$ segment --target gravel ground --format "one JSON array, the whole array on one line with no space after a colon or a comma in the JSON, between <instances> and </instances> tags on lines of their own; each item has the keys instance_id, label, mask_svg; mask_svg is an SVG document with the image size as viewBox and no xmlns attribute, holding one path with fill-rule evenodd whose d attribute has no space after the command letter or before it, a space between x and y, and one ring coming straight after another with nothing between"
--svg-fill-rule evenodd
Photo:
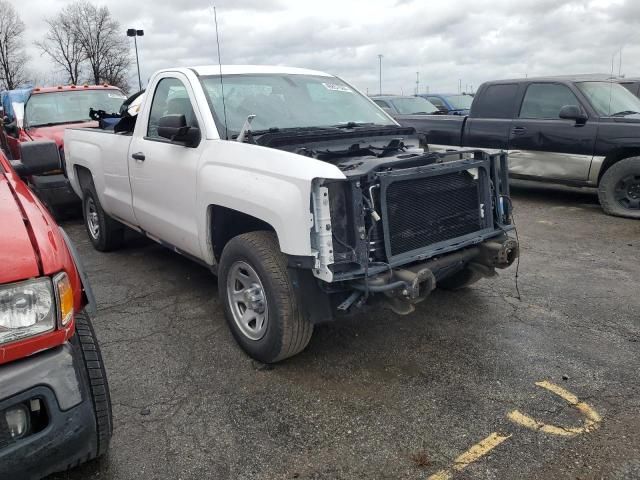
<instances>
[{"instance_id":1,"label":"gravel ground","mask_svg":"<svg viewBox=\"0 0 640 480\"><path fill-rule=\"evenodd\" d=\"M236 346L224 320L214 278L205 268L143 239L133 237L124 250L103 255L93 250L79 221L64 225L80 250L99 305L94 322L109 372L115 428L109 456L52 479L382 479L424 479L453 465L457 456L495 432L508 439L452 476L456 479L640 478L640 291L640 222L603 215L593 193L570 189L515 184L513 193L522 251L520 270L521 301L516 298L513 267L462 292L437 291L410 316L400 318L383 309L372 310L349 319L317 328L308 348L301 354L272 368L253 362ZM582 428L588 419L563 399L535 383L547 379L587 403L602 419L589 429ZM573 437L529 430L506 417L515 409L541 423L579 429Z\"/></svg>"}]
</instances>

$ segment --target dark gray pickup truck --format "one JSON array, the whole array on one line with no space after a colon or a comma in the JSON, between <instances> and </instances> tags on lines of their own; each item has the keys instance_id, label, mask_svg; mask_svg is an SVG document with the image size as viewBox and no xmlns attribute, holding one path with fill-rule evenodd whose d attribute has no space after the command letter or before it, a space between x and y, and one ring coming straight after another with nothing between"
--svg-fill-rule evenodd
<instances>
[{"instance_id":1,"label":"dark gray pickup truck","mask_svg":"<svg viewBox=\"0 0 640 480\"><path fill-rule=\"evenodd\" d=\"M640 219L640 100L620 84L592 76L532 78L487 82L480 87L475 97L468 117L416 115L399 120L402 125L413 127L425 137L431 151L455 150L460 147L502 150L509 152L510 177L585 187L597 187L601 205L608 214Z\"/></svg>"}]
</instances>

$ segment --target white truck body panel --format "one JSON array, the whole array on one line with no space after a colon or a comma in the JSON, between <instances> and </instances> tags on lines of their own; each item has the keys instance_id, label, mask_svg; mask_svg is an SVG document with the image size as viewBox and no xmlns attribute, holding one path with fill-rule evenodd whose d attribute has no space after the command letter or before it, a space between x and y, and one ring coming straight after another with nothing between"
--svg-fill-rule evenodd
<instances>
[{"instance_id":1,"label":"white truck body panel","mask_svg":"<svg viewBox=\"0 0 640 480\"><path fill-rule=\"evenodd\" d=\"M313 225L310 210L311 187L314 179L345 179L344 175L336 166L308 157L261 146L221 139L203 89L195 74L219 74L219 66L161 70L152 77L132 136L91 129L68 129L65 133L65 147L69 180L76 193L83 195L75 167L85 167L91 172L98 197L106 213L147 233L150 237L179 249L211 265L215 264L210 235L211 206L222 206L260 219L272 226L276 232L282 253L309 257L316 254L311 246L310 232ZM146 138L150 110L156 85L164 77L178 78L185 84L201 131L202 139L196 149ZM321 72L283 67L223 66L223 73L280 73L331 76ZM132 154L144 151L145 161L134 160Z\"/></svg>"}]
</instances>

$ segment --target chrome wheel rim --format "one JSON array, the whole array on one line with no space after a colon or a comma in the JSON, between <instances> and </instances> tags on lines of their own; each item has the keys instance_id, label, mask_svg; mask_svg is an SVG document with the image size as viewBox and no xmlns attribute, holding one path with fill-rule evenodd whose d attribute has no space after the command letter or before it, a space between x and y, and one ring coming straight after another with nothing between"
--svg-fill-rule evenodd
<instances>
[{"instance_id":1,"label":"chrome wheel rim","mask_svg":"<svg viewBox=\"0 0 640 480\"><path fill-rule=\"evenodd\" d=\"M247 263L243 261L237 261L231 266L227 278L227 295L230 308L234 321L242 333L248 338L255 341L259 340L265 335L268 323L268 309L266 296L263 285L256 271Z\"/></svg>"},{"instance_id":2,"label":"chrome wheel rim","mask_svg":"<svg viewBox=\"0 0 640 480\"><path fill-rule=\"evenodd\" d=\"M99 221L97 209L94 201L92 198L88 198L86 202L85 212L86 216L86 222L88 229L89 233L94 240L98 240L100 232Z\"/></svg>"}]
</instances>

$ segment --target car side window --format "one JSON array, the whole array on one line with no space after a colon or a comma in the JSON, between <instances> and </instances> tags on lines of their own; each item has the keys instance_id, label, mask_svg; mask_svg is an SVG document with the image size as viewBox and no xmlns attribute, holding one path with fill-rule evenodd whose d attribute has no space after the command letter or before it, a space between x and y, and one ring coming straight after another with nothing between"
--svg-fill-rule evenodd
<instances>
[{"instance_id":1,"label":"car side window","mask_svg":"<svg viewBox=\"0 0 640 480\"><path fill-rule=\"evenodd\" d=\"M384 101L380 100L374 100L375 103L382 108L390 108L390 105Z\"/></svg>"},{"instance_id":2,"label":"car side window","mask_svg":"<svg viewBox=\"0 0 640 480\"><path fill-rule=\"evenodd\" d=\"M184 115L186 120L187 126L194 127L198 127L197 120L186 88L182 81L176 78L167 77L159 81L155 90L151 107L147 132L147 138L158 139L162 138L158 134L158 123L160 118L167 115L178 114Z\"/></svg>"},{"instance_id":3,"label":"car side window","mask_svg":"<svg viewBox=\"0 0 640 480\"><path fill-rule=\"evenodd\" d=\"M515 102L518 89L518 84L494 84L488 86L478 95L474 99L471 114L472 117L495 119L512 119L515 113Z\"/></svg>"},{"instance_id":4,"label":"car side window","mask_svg":"<svg viewBox=\"0 0 640 480\"><path fill-rule=\"evenodd\" d=\"M440 98L436 97L427 97L427 100L433 104L437 107L446 107L446 106L442 100Z\"/></svg>"},{"instance_id":5,"label":"car side window","mask_svg":"<svg viewBox=\"0 0 640 480\"><path fill-rule=\"evenodd\" d=\"M519 118L538 119L558 119L561 108L567 105L575 105L580 106L580 102L570 89L566 86L561 84L547 83L540 83L538 84L532 84L528 87L524 97L520 111Z\"/></svg>"}]
</instances>

